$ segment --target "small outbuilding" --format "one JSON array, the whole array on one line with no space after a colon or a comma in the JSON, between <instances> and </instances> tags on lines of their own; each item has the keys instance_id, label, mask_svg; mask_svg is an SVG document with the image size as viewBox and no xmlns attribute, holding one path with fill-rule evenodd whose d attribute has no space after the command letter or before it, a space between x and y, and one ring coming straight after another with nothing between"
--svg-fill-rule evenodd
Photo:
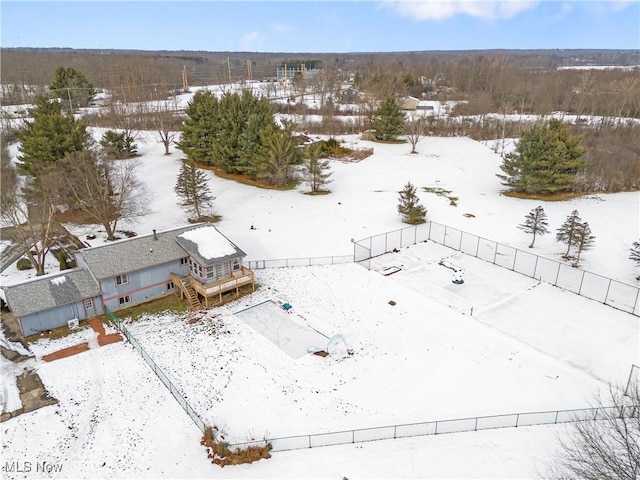
<instances>
[{"instance_id":1,"label":"small outbuilding","mask_svg":"<svg viewBox=\"0 0 640 480\"><path fill-rule=\"evenodd\" d=\"M66 325L70 322L83 320L104 313L99 285L88 270L76 268L53 274L34 278L19 284L3 286L7 305L17 320L21 331L24 337Z\"/></svg>"}]
</instances>

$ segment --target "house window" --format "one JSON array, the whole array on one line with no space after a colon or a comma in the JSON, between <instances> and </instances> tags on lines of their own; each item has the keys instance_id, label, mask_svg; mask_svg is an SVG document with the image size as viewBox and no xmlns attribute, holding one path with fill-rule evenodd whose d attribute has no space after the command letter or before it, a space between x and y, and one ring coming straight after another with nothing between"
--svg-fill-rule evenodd
<instances>
[{"instance_id":1,"label":"house window","mask_svg":"<svg viewBox=\"0 0 640 480\"><path fill-rule=\"evenodd\" d=\"M130 303L131 303L131 299L129 295L124 295L126 296L120 297L119 296L118 301L119 305L124 305Z\"/></svg>"},{"instance_id":2,"label":"house window","mask_svg":"<svg viewBox=\"0 0 640 480\"><path fill-rule=\"evenodd\" d=\"M189 258L188 257L184 257L180 259L180 265L184 265L188 263L189 262Z\"/></svg>"},{"instance_id":3,"label":"house window","mask_svg":"<svg viewBox=\"0 0 640 480\"><path fill-rule=\"evenodd\" d=\"M240 269L240 260L238 258L234 258L236 259L233 259L233 270L235 271Z\"/></svg>"},{"instance_id":4,"label":"house window","mask_svg":"<svg viewBox=\"0 0 640 480\"><path fill-rule=\"evenodd\" d=\"M85 309L92 309L93 307L93 300L91 299L86 299L84 302Z\"/></svg>"},{"instance_id":5,"label":"house window","mask_svg":"<svg viewBox=\"0 0 640 480\"><path fill-rule=\"evenodd\" d=\"M175 289L175 285L171 280L168 284L167 282L166 288L167 286L167 290L173 290Z\"/></svg>"},{"instance_id":6,"label":"house window","mask_svg":"<svg viewBox=\"0 0 640 480\"><path fill-rule=\"evenodd\" d=\"M208 266L210 267L206 267L206 278L209 279L214 278L215 273L214 270L215 270L213 266Z\"/></svg>"},{"instance_id":7,"label":"house window","mask_svg":"<svg viewBox=\"0 0 640 480\"><path fill-rule=\"evenodd\" d=\"M116 279L116 286L124 285L129 283L128 279L128 275L125 273L126 274L122 274L115 277Z\"/></svg>"}]
</instances>

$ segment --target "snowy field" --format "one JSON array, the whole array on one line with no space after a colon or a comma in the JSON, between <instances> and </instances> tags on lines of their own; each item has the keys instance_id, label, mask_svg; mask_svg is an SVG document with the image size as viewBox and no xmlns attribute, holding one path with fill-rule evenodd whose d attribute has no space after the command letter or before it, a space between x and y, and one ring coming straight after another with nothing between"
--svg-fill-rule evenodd
<instances>
[{"instance_id":1,"label":"snowy field","mask_svg":"<svg viewBox=\"0 0 640 480\"><path fill-rule=\"evenodd\" d=\"M638 318L429 242L374 259L371 271L353 264L331 266L258 270L255 281L262 287L253 294L215 310L193 325L183 317L160 315L128 323L129 328L206 422L216 425L233 441L470 416L583 407L610 382L625 383L632 363L639 364ZM59 473L2 473L8 478L455 478L531 478L544 467L565 427L555 426L496 430L274 453L272 460L222 469L209 463L199 442L200 432L132 347L121 342L50 363L39 361L41 355L68 345L69 339L34 345L34 364L46 387L61 402L2 423L2 462L50 462L63 467ZM638 271L627 257L640 229L638 192L594 195L563 202L543 202L503 197L497 176L501 159L487 146L466 138L423 138L418 145L419 155L409 155L410 146L367 143L355 135L341 138L351 146L374 148L374 155L358 163L332 162L331 195L305 196L306 185L286 192L260 189L211 176L210 183L222 221L216 226L254 260L353 254L353 240L404 227L396 211L398 192L408 180L413 182L431 220L525 250L531 239L515 227L533 207L543 204L553 232L575 208L596 234L595 248L584 253L582 268L634 285ZM173 190L182 156L178 150L166 157L153 134L145 134L139 142L140 176L152 193L149 216L121 224L120 228L147 234L187 223ZM347 344L335 344L327 358L309 355L294 359L234 313L267 300L285 300L293 304L293 314L326 337L342 333ZM538 239L533 252L559 261L564 249L551 234ZM100 226L67 226L91 246L105 240ZM3 362L3 410L16 404L15 381ZM442 259L464 268L465 284L451 284L451 271L437 264ZM442 187L458 197L458 206L451 206L448 199L421 191L421 187ZM9 268L2 274L2 284L18 281L30 274ZM401 269L387 277L377 271L391 265ZM88 233L98 234L96 240L85 240ZM90 333L78 332L79 342Z\"/></svg>"}]
</instances>

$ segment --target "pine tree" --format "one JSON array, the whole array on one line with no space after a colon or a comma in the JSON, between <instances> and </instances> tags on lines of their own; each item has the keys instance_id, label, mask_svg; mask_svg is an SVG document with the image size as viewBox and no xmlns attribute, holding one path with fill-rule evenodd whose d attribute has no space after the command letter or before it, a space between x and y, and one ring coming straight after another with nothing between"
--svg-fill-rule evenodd
<instances>
[{"instance_id":1,"label":"pine tree","mask_svg":"<svg viewBox=\"0 0 640 480\"><path fill-rule=\"evenodd\" d=\"M574 246L577 239L578 233L582 225L582 221L577 210L574 210L566 219L564 223L557 229L556 240L567 244L567 250L563 256L563 258L569 258L570 249Z\"/></svg>"},{"instance_id":2,"label":"pine tree","mask_svg":"<svg viewBox=\"0 0 640 480\"><path fill-rule=\"evenodd\" d=\"M426 208L420 204L419 199L416 194L416 187L410 182L406 183L403 190L399 192L399 198L398 211L402 216L404 222L412 225L424 223L427 212Z\"/></svg>"},{"instance_id":3,"label":"pine tree","mask_svg":"<svg viewBox=\"0 0 640 480\"><path fill-rule=\"evenodd\" d=\"M537 235L543 235L549 233L548 227L547 217L542 206L539 206L532 210L525 216L525 220L523 224L518 225L518 228L522 229L526 233L531 233L533 236L532 241L528 248L533 248L535 241Z\"/></svg>"},{"instance_id":4,"label":"pine tree","mask_svg":"<svg viewBox=\"0 0 640 480\"><path fill-rule=\"evenodd\" d=\"M105 154L108 159L115 159L130 158L135 156L137 152L137 146L134 142L134 139L128 134L124 132L120 133L110 130L109 130L104 133L100 142Z\"/></svg>"},{"instance_id":5,"label":"pine tree","mask_svg":"<svg viewBox=\"0 0 640 480\"><path fill-rule=\"evenodd\" d=\"M91 99L97 94L93 85L83 73L71 67L60 66L55 70L54 75L49 87L55 96L61 99L64 105L73 109L79 107L86 107Z\"/></svg>"},{"instance_id":6,"label":"pine tree","mask_svg":"<svg viewBox=\"0 0 640 480\"><path fill-rule=\"evenodd\" d=\"M635 262L636 266L640 266L640 240L634 242L632 248L630 249L630 253L629 258ZM640 274L636 279L636 280L640 280Z\"/></svg>"},{"instance_id":7,"label":"pine tree","mask_svg":"<svg viewBox=\"0 0 640 480\"><path fill-rule=\"evenodd\" d=\"M264 134L262 140L262 147L260 153L252 160L252 164L248 169L249 173L253 174L258 178L276 187L284 187L287 183L293 179L291 166L298 164L301 157L301 153L297 146L293 135L294 123L284 121L284 128L280 129L269 130L270 134Z\"/></svg>"},{"instance_id":8,"label":"pine tree","mask_svg":"<svg viewBox=\"0 0 640 480\"><path fill-rule=\"evenodd\" d=\"M23 128L16 133L17 138L21 141L19 158L23 172L33 177L42 166L50 165L63 158L68 154L84 150L90 141L90 136L87 132L85 126L70 114L63 114L62 106L58 101L52 100L45 96L38 96L34 108L29 111L33 121L25 121Z\"/></svg>"},{"instance_id":9,"label":"pine tree","mask_svg":"<svg viewBox=\"0 0 640 480\"><path fill-rule=\"evenodd\" d=\"M174 190L180 199L179 206L185 209L189 216L189 220L198 222L209 219L212 215L213 202L214 198L211 193L206 172L197 168L191 161L185 161L182 165L180 171Z\"/></svg>"},{"instance_id":10,"label":"pine tree","mask_svg":"<svg viewBox=\"0 0 640 480\"><path fill-rule=\"evenodd\" d=\"M322 145L319 143L314 143L307 148L307 156L304 161L303 166L303 174L305 181L309 184L312 193L322 191L325 186L332 181L328 178L333 174L327 171L330 169L330 164L328 159L321 159L322 151Z\"/></svg>"},{"instance_id":11,"label":"pine tree","mask_svg":"<svg viewBox=\"0 0 640 480\"><path fill-rule=\"evenodd\" d=\"M578 223L577 227L574 244L577 250L577 255L575 260L573 264L574 267L577 267L579 263L581 254L584 251L590 249L593 245L595 240L595 236L593 235L588 222Z\"/></svg>"},{"instance_id":12,"label":"pine tree","mask_svg":"<svg viewBox=\"0 0 640 480\"><path fill-rule=\"evenodd\" d=\"M585 164L581 157L585 151L579 144L580 138L572 134L569 127L558 120L553 119L547 126L535 126L522 134L515 151L506 155L500 168L506 174L497 176L503 180L503 184L518 192L548 194L570 190L577 173L584 169Z\"/></svg>"},{"instance_id":13,"label":"pine tree","mask_svg":"<svg viewBox=\"0 0 640 480\"><path fill-rule=\"evenodd\" d=\"M218 100L215 95L208 91L199 91L194 94L185 111L187 117L184 123L181 135L181 139L177 145L180 148L190 161L211 165L213 164L213 146L218 130L219 104Z\"/></svg>"},{"instance_id":14,"label":"pine tree","mask_svg":"<svg viewBox=\"0 0 640 480\"><path fill-rule=\"evenodd\" d=\"M394 140L403 133L405 124L404 114L401 110L398 102L395 97L387 97L379 106L375 111L371 126L375 133L376 139L384 141Z\"/></svg>"}]
</instances>

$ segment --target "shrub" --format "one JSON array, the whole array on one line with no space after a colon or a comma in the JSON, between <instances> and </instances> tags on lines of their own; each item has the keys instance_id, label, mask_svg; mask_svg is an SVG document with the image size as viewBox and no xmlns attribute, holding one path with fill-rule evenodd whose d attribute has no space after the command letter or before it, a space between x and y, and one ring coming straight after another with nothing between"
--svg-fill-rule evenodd
<instances>
[{"instance_id":1,"label":"shrub","mask_svg":"<svg viewBox=\"0 0 640 480\"><path fill-rule=\"evenodd\" d=\"M234 465L253 462L262 459L267 459L271 457L269 452L272 448L271 443L265 443L257 445L250 445L244 448L229 449L228 442L217 440L216 436L217 429L214 427L206 427L201 443L206 447L208 455L212 462L223 467L226 465Z\"/></svg>"},{"instance_id":2,"label":"shrub","mask_svg":"<svg viewBox=\"0 0 640 480\"><path fill-rule=\"evenodd\" d=\"M28 258L23 257L18 260L16 265L18 270L27 270L33 268L33 266L31 262Z\"/></svg>"}]
</instances>

